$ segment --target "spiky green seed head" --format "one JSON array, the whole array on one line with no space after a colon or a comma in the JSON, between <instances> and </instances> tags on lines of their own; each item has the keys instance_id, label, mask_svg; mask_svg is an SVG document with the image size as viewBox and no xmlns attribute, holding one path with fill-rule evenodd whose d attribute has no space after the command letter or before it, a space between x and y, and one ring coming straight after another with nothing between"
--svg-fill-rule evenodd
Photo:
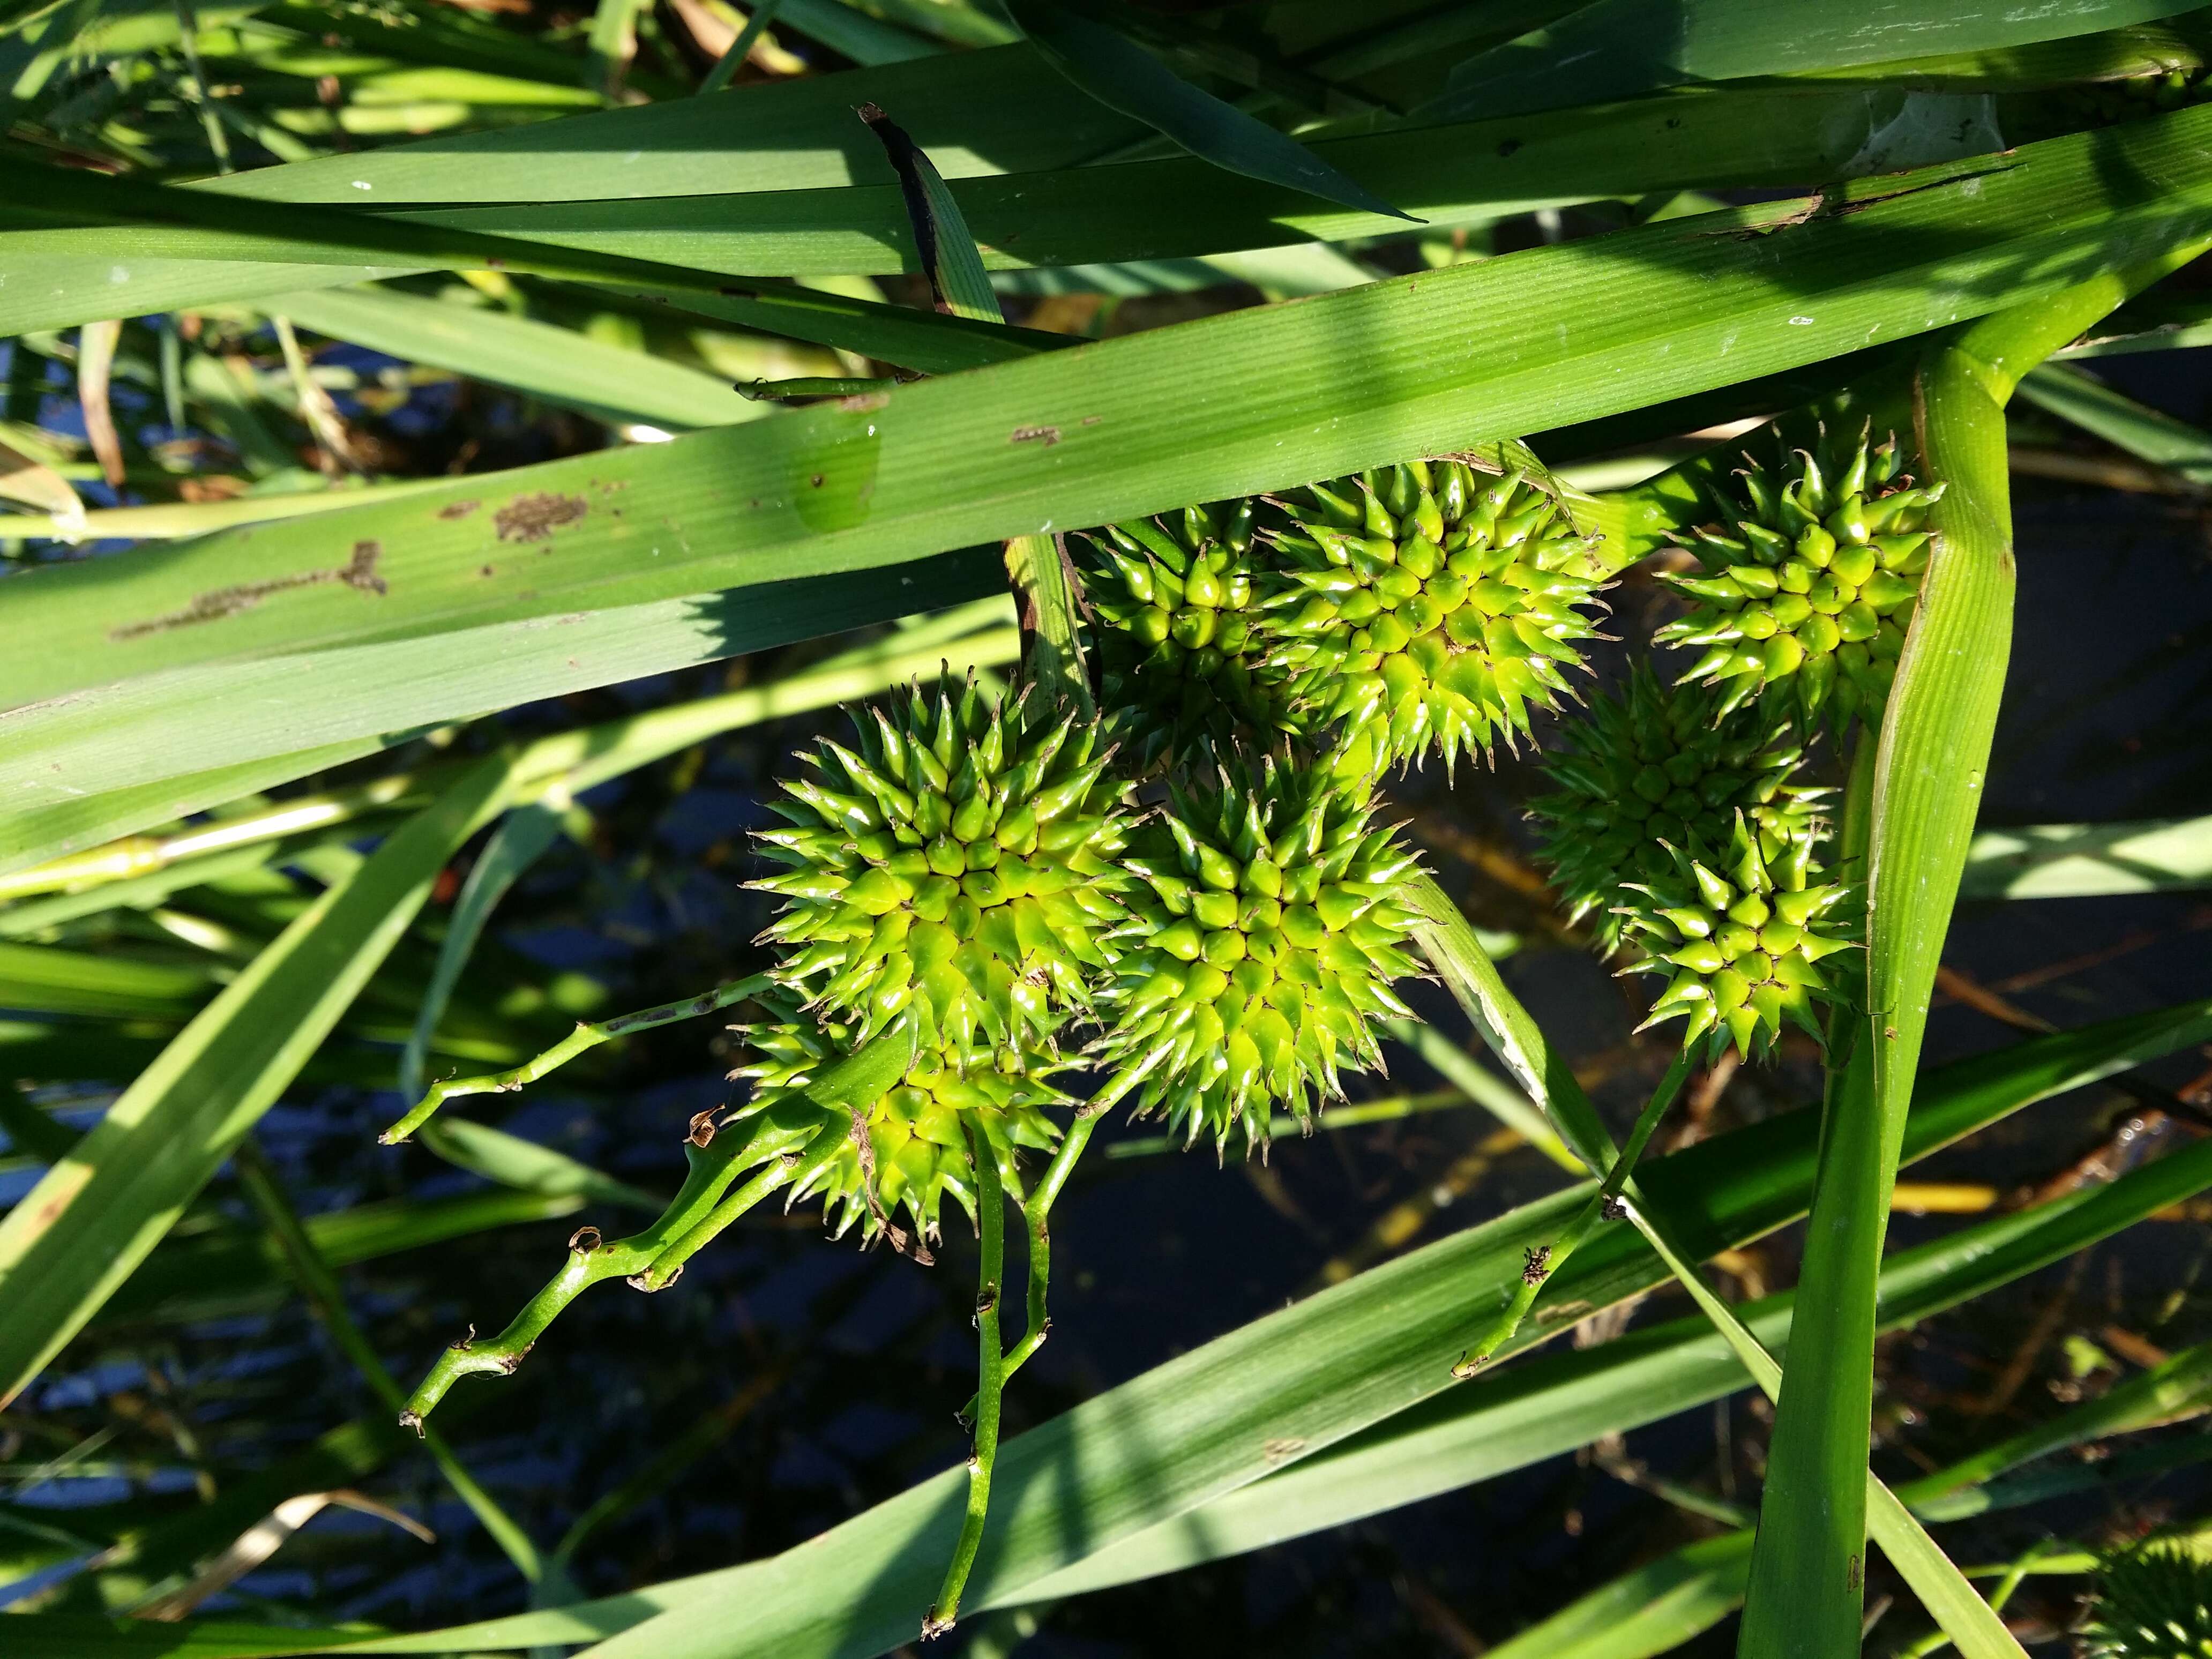
<instances>
[{"instance_id":1,"label":"spiky green seed head","mask_svg":"<svg viewBox=\"0 0 2212 1659\"><path fill-rule=\"evenodd\" d=\"M792 868L756 885L785 898L787 907L761 937L778 950L777 981L807 995L823 1014L853 1022L863 1041L909 1013L923 1049L963 1049L1048 1037L1066 1012L1089 1007L1088 983L1107 967L1106 936L1123 914L1115 896L1127 882L1120 864L1130 818L1122 783L1096 727L1065 715L1025 727L1026 691L1011 703L949 678L856 714L857 751L830 740L806 756L817 775L786 783L775 808L792 826L760 834L764 853Z\"/></svg>"},{"instance_id":2,"label":"spiky green seed head","mask_svg":"<svg viewBox=\"0 0 2212 1659\"><path fill-rule=\"evenodd\" d=\"M1763 844L1776 845L1811 833L1827 790L1792 782L1804 755L1786 720L1758 703L1723 713L1717 693L1700 688L1668 688L1646 665L1638 664L1620 696L1600 696L1545 754L1545 772L1558 788L1531 801L1529 811L1540 824L1540 854L1573 921L1588 917L1608 951L1621 942L1623 882L1666 878L1674 868L1665 847L1726 846L1740 811L1759 833Z\"/></svg>"},{"instance_id":3,"label":"spiky green seed head","mask_svg":"<svg viewBox=\"0 0 2212 1659\"><path fill-rule=\"evenodd\" d=\"M1734 708L1772 687L1790 702L1808 726L1826 717L1839 732L1854 718L1879 722L1931 551L1927 509L1943 495L1943 484L1916 487L1902 474L1894 438L1871 448L1863 434L1854 445L1826 444L1824 459L1797 450L1778 471L1754 464L1736 474L1738 489L1713 495L1719 520L1692 532L1702 573L1662 577L1691 601L1687 614L1655 632L1654 641L1702 652L1681 679L1718 686L1724 708Z\"/></svg>"},{"instance_id":4,"label":"spiky green seed head","mask_svg":"<svg viewBox=\"0 0 2212 1659\"><path fill-rule=\"evenodd\" d=\"M1596 579L1574 570L1592 544L1575 532L1556 501L1519 473L1487 477L1456 459L1382 468L1290 493L1278 503L1285 522L1271 531L1283 568L1268 602L1269 664L1288 677L1291 707L1318 724L1344 726L1347 748L1366 754L1378 771L1435 751L1450 766L1462 751L1488 751L1528 732L1529 708L1553 708L1567 689L1564 672L1582 665L1580 642L1591 637Z\"/></svg>"},{"instance_id":5,"label":"spiky green seed head","mask_svg":"<svg viewBox=\"0 0 2212 1659\"><path fill-rule=\"evenodd\" d=\"M1644 952L1634 969L1666 975L1669 981L1641 1029L1686 1015L1684 1047L1705 1040L1710 1063L1731 1046L1747 1060L1771 1050L1786 1018L1819 1040L1816 1006L1838 994L1819 964L1852 944L1836 915L1846 890L1840 884L1814 881L1814 837L1810 832L1778 842L1737 815L1723 854L1670 848L1668 872L1648 881L1624 883L1624 940Z\"/></svg>"},{"instance_id":6,"label":"spiky green seed head","mask_svg":"<svg viewBox=\"0 0 2212 1659\"><path fill-rule=\"evenodd\" d=\"M840 1237L857 1224L870 1242L900 1213L926 1238L938 1238L942 1203L948 1194L974 1219L975 1177L968 1126L980 1127L1004 1174L1012 1172L1018 1147L1049 1152L1061 1133L1044 1109L1067 1102L1051 1079L1068 1064L1032 1042L995 1049L920 1049L899 1081L858 1111L867 1133L867 1159L854 1137L790 1196L793 1203L820 1197L826 1224ZM753 1097L725 1127L728 1133L758 1112L812 1113L825 1123L850 1114L817 1105L800 1092L814 1078L844 1058L856 1045L854 1026L842 1023L817 1024L787 1008L783 1018L744 1029L754 1057L729 1075L753 1082Z\"/></svg>"},{"instance_id":7,"label":"spiky green seed head","mask_svg":"<svg viewBox=\"0 0 2212 1659\"><path fill-rule=\"evenodd\" d=\"M1149 1064L1137 1110L1162 1110L1188 1141L1206 1133L1219 1146L1239 1127L1251 1146L1267 1141L1270 1114L1281 1109L1308 1123L1316 1097L1341 1097L1341 1072L1381 1066L1374 1022L1410 1014L1392 985L1419 970L1405 948L1415 919L1407 888L1417 862L1389 828L1375 826L1365 787L1269 760L1259 768L1219 771L1214 786L1175 792L1171 804L1139 830L1127 865L1135 880L1110 988L1102 1000L1101 1058L1114 1066Z\"/></svg>"},{"instance_id":8,"label":"spiky green seed head","mask_svg":"<svg viewBox=\"0 0 2212 1659\"><path fill-rule=\"evenodd\" d=\"M2212 1659L2212 1565L2185 1539L2152 1540L2107 1561L2100 1573L2090 1621L2081 1632L2081 1651L2086 1659Z\"/></svg>"},{"instance_id":9,"label":"spiky green seed head","mask_svg":"<svg viewBox=\"0 0 2212 1659\"><path fill-rule=\"evenodd\" d=\"M2179 68L2049 89L2033 100L2024 100L2015 124L2030 138L2054 137L2137 119L2203 102L2209 88L2204 68Z\"/></svg>"},{"instance_id":10,"label":"spiky green seed head","mask_svg":"<svg viewBox=\"0 0 2212 1659\"><path fill-rule=\"evenodd\" d=\"M1258 633L1267 552L1254 538L1255 502L1248 500L1183 509L1158 518L1109 526L1070 542L1097 626L1093 630L1100 660L1101 700L1110 732L1145 765L1229 754L1241 743L1267 739L1287 722L1279 672L1267 668Z\"/></svg>"}]
</instances>

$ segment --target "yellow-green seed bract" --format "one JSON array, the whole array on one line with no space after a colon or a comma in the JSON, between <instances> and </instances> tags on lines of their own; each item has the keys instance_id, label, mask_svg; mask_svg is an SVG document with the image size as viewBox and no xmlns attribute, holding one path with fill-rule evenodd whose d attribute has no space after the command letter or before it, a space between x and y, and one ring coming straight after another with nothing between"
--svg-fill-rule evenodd
<instances>
[{"instance_id":1,"label":"yellow-green seed bract","mask_svg":"<svg viewBox=\"0 0 2212 1659\"><path fill-rule=\"evenodd\" d=\"M1719 520L1693 532L1703 574L1662 577L1692 601L1688 614L1654 633L1654 644L1700 647L1704 653L1680 678L1719 686L1724 708L1734 708L1771 686L1790 694L1808 725L1826 717L1840 730L1856 717L1879 721L1930 554L1926 509L1944 493L1942 484L1917 489L1902 476L1894 439L1871 448L1863 434L1855 444L1825 444L1825 459L1799 449L1777 473L1754 464L1738 473L1741 499L1715 492Z\"/></svg>"},{"instance_id":2,"label":"yellow-green seed bract","mask_svg":"<svg viewBox=\"0 0 2212 1659\"><path fill-rule=\"evenodd\" d=\"M1249 1144L1265 1144L1271 1113L1281 1109L1307 1121L1314 1096L1340 1097L1340 1070L1381 1066L1373 1021L1409 1014L1392 983L1418 970L1404 948L1415 919L1405 885L1417 862L1387 828L1374 828L1365 787L1268 761L1256 770L1223 771L1215 787L1175 793L1171 805L1140 829L1127 866L1137 879L1109 989L1101 1001L1109 1031L1098 1046L1106 1063L1148 1066L1138 1110L1162 1109L1189 1140L1203 1131L1219 1144L1240 1127Z\"/></svg>"},{"instance_id":3,"label":"yellow-green seed bract","mask_svg":"<svg viewBox=\"0 0 2212 1659\"><path fill-rule=\"evenodd\" d=\"M1100 698L1110 733L1144 763L1185 761L1225 754L1240 743L1265 738L1289 721L1279 672L1267 668L1258 629L1264 595L1260 580L1268 550L1254 538L1255 501L1188 507L1155 519L1109 526L1070 542L1096 621L1093 635L1100 660Z\"/></svg>"},{"instance_id":4,"label":"yellow-green seed bract","mask_svg":"<svg viewBox=\"0 0 2212 1659\"><path fill-rule=\"evenodd\" d=\"M1662 878L1625 884L1624 937L1645 954L1632 967L1669 978L1644 1026L1686 1015L1684 1046L1706 1039L1709 1060L1717 1060L1731 1042L1745 1060L1758 1059L1778 1040L1785 1018L1819 1040L1821 1031L1814 1012L1816 1003L1835 1000L1836 993L1818 964L1850 943L1830 914L1844 896L1841 884L1813 881L1814 836L1808 833L1777 842L1737 816L1725 851L1668 849L1672 869Z\"/></svg>"},{"instance_id":5,"label":"yellow-green seed bract","mask_svg":"<svg viewBox=\"0 0 2212 1659\"><path fill-rule=\"evenodd\" d=\"M785 897L787 906L762 936L781 957L772 970L781 983L806 993L825 1015L852 1021L860 1041L909 1016L921 1048L968 1050L1050 1038L1064 1012L1089 1006L1087 980L1106 966L1105 933L1121 919L1120 862L1128 822L1125 791L1096 727L1065 716L1025 729L1026 692L1008 707L974 685L946 681L857 716L859 753L827 740L809 757L820 775L787 783L776 808L793 827L761 834L768 854L795 867L757 885Z\"/></svg>"},{"instance_id":6,"label":"yellow-green seed bract","mask_svg":"<svg viewBox=\"0 0 2212 1659\"><path fill-rule=\"evenodd\" d=\"M1700 688L1666 688L1647 665L1638 664L1620 696L1600 696L1545 753L1544 771L1557 788L1529 803L1540 828L1540 854L1572 920L1589 918L1607 950L1620 943L1622 883L1666 877L1674 868L1666 847L1725 846L1740 811L1770 845L1809 832L1828 790L1793 783L1805 753L1785 718L1758 703L1723 713L1717 693Z\"/></svg>"},{"instance_id":7,"label":"yellow-green seed bract","mask_svg":"<svg viewBox=\"0 0 2212 1659\"><path fill-rule=\"evenodd\" d=\"M1528 708L1553 708L1567 687L1563 671L1581 665L1580 642L1595 635L1589 614L1599 581L1572 568L1592 544L1572 529L1557 502L1520 473L1488 477L1458 459L1407 463L1289 492L1278 504L1285 522L1269 531L1283 565L1269 601L1267 667L1287 677L1291 707L1314 723L1341 726L1347 748L1381 769L1436 751L1450 765L1462 751L1486 751L1528 731Z\"/></svg>"},{"instance_id":8,"label":"yellow-green seed bract","mask_svg":"<svg viewBox=\"0 0 2212 1659\"><path fill-rule=\"evenodd\" d=\"M980 1125L1005 1176L1013 1176L1017 1148L1049 1151L1061 1133L1043 1108L1067 1103L1051 1079L1067 1064L1032 1044L995 1051L920 1050L901 1080L857 1112L869 1137L866 1165L854 1138L791 1194L794 1202L819 1196L831 1231L842 1237L857 1223L869 1240L902 1211L923 1237L938 1237L941 1205L946 1194L975 1218L974 1156L964 1125ZM817 1024L782 1009L787 1017L744 1029L757 1057L729 1074L754 1083L753 1098L724 1126L733 1133L751 1115L805 1105L830 1121L831 1109L812 1105L801 1092L812 1079L843 1057L854 1042L854 1028L840 1022Z\"/></svg>"}]
</instances>

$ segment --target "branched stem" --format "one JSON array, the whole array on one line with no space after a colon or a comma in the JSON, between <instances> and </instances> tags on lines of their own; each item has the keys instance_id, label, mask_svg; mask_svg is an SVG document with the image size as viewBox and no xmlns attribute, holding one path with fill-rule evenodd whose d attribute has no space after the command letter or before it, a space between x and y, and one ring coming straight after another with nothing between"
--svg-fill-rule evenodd
<instances>
[{"instance_id":1,"label":"branched stem","mask_svg":"<svg viewBox=\"0 0 2212 1659\"><path fill-rule=\"evenodd\" d=\"M580 1024L568 1036L526 1063L501 1073L434 1083L421 1101L380 1136L382 1145L401 1142L434 1115L447 1100L463 1096L519 1091L592 1048L632 1032L710 1013L770 988L774 982L766 975L754 975L705 994L592 1024Z\"/></svg>"},{"instance_id":2,"label":"branched stem","mask_svg":"<svg viewBox=\"0 0 2212 1659\"><path fill-rule=\"evenodd\" d=\"M1004 1195L994 1151L981 1125L970 1124L969 1133L975 1159L981 1248L976 1311L981 1376L975 1415L968 1499L960 1536L937 1599L923 1617L921 1636L929 1640L951 1630L957 1620L960 1599L981 1541L998 1443L1002 1395L1007 1368L1001 1344L1000 1307L1004 1262Z\"/></svg>"},{"instance_id":3,"label":"branched stem","mask_svg":"<svg viewBox=\"0 0 2212 1659\"><path fill-rule=\"evenodd\" d=\"M806 1141L796 1156L787 1153L760 1170L741 1188L653 1257L649 1267L639 1275L636 1288L654 1292L675 1282L689 1259L769 1194L781 1186L802 1187L809 1177L835 1157L851 1133L848 1123L834 1114Z\"/></svg>"},{"instance_id":4,"label":"branched stem","mask_svg":"<svg viewBox=\"0 0 2212 1659\"><path fill-rule=\"evenodd\" d=\"M736 1126L702 1147L687 1144L688 1176L681 1191L653 1224L631 1237L604 1243L594 1228L578 1229L562 1267L496 1338L480 1342L470 1336L444 1351L404 1404L399 1421L417 1430L454 1382L467 1375L512 1375L543 1331L585 1290L610 1278L633 1279L642 1288L659 1288L673 1277L675 1263L656 1285L644 1280L666 1255L705 1243L702 1224L714 1217L726 1227L741 1212L718 1200L742 1169L766 1158L767 1166L744 1190L754 1202L793 1172L786 1153L823 1135L818 1111L808 1127L796 1127L772 1111Z\"/></svg>"},{"instance_id":5,"label":"branched stem","mask_svg":"<svg viewBox=\"0 0 2212 1659\"><path fill-rule=\"evenodd\" d=\"M1158 1053L1121 1071L1079 1109L1036 1188L1019 1201L1024 1215L1027 1239L1025 1273L1026 1328L1022 1338L1006 1357L1004 1375L1008 1379L1042 1346L1050 1330L1048 1303L1050 1257L1048 1213L1101 1118L1159 1063ZM963 1421L975 1422L980 1396L972 1396L959 1414Z\"/></svg>"},{"instance_id":6,"label":"branched stem","mask_svg":"<svg viewBox=\"0 0 2212 1659\"><path fill-rule=\"evenodd\" d=\"M690 1256L777 1187L804 1182L837 1152L851 1133L850 1102L878 1098L913 1060L912 1028L902 1021L831 1067L799 1093L715 1133L699 1119L685 1153L690 1170L682 1190L651 1226L629 1238L605 1243L596 1228L582 1228L572 1237L568 1261L497 1338L478 1344L471 1335L443 1352L406 1403L400 1422L416 1428L460 1376L483 1374L511 1375L547 1326L584 1290L609 1278L623 1277L639 1290L657 1291L673 1282ZM764 981L748 980L696 999L607 1022L597 1030L608 1036L724 1006L750 994ZM758 1172L726 1200L722 1195L742 1170Z\"/></svg>"},{"instance_id":7,"label":"branched stem","mask_svg":"<svg viewBox=\"0 0 2212 1659\"><path fill-rule=\"evenodd\" d=\"M1541 1287L1613 1211L1652 1133L1679 1093L1692 1066L1692 1052L1686 1045L1676 1054L1598 1189L1552 1246L1531 1250L1521 1279L1505 1309L1451 1369L1455 1379L1471 1377L1520 1327Z\"/></svg>"}]
</instances>

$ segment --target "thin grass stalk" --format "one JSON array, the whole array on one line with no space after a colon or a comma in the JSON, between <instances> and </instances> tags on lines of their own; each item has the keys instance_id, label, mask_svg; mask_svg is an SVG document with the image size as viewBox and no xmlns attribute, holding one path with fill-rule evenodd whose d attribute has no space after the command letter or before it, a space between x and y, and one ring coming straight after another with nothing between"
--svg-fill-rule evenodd
<instances>
[{"instance_id":1,"label":"thin grass stalk","mask_svg":"<svg viewBox=\"0 0 2212 1659\"><path fill-rule=\"evenodd\" d=\"M760 0L730 47L708 73L698 89L700 95L720 91L728 85L738 68L742 66L781 6L782 0Z\"/></svg>"},{"instance_id":2,"label":"thin grass stalk","mask_svg":"<svg viewBox=\"0 0 2212 1659\"><path fill-rule=\"evenodd\" d=\"M1917 1517L1869 1469L1861 1469L1859 1479L1869 1532L1968 1659L2025 1659L2024 1651L1989 1605L1929 1536ZM1638 1204L1631 1203L1627 1212L1649 1243L1726 1341L1769 1401L1778 1401L1784 1377L1783 1367L1705 1282L1692 1263L1674 1248Z\"/></svg>"},{"instance_id":3,"label":"thin grass stalk","mask_svg":"<svg viewBox=\"0 0 2212 1659\"><path fill-rule=\"evenodd\" d=\"M1528 1250L1526 1267L1504 1310L1452 1367L1452 1375L1462 1381L1472 1376L1520 1328L1544 1282L1566 1261L1603 1220L1615 1218L1621 1194L1636 1164L1659 1122L1674 1101L1695 1062L1691 1048L1679 1049L1595 1193L1552 1245Z\"/></svg>"},{"instance_id":4,"label":"thin grass stalk","mask_svg":"<svg viewBox=\"0 0 2212 1659\"><path fill-rule=\"evenodd\" d=\"M258 1146L250 1136L233 1153L240 1185L276 1238L307 1303L334 1341L379 1397L395 1411L405 1409L404 1395L347 1308L337 1273L306 1229ZM481 1486L441 1436L425 1429L422 1438L442 1475L527 1582L536 1583L544 1574L544 1559L526 1532Z\"/></svg>"}]
</instances>

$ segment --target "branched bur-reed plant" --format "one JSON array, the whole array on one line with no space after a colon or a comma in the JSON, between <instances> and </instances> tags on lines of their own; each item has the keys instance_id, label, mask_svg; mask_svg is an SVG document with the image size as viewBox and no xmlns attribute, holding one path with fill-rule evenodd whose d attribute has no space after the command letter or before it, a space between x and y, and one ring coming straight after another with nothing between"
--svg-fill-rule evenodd
<instances>
[{"instance_id":1,"label":"branched bur-reed plant","mask_svg":"<svg viewBox=\"0 0 2212 1659\"><path fill-rule=\"evenodd\" d=\"M1049 1212L1101 1113L1139 1087L1139 1106L1223 1147L1233 1130L1261 1145L1278 1109L1305 1121L1349 1073L1379 1064L1376 1021L1407 1013L1391 981L1414 971L1404 888L1415 860L1375 817L1370 787L1292 756L1257 757L1207 742L1210 773L1190 769L1169 801L1148 811L1135 804L1133 764L1096 723L1050 706L1034 687L1006 700L949 678L855 714L852 744L823 741L775 803L787 826L760 836L762 851L785 869L757 884L783 904L763 937L775 960L763 979L636 1018L647 1024L751 997L766 1016L743 1028L753 1054L732 1074L751 1086L739 1104L694 1120L685 1149L690 1173L674 1205L642 1233L617 1242L580 1230L560 1272L502 1333L447 1349L407 1404L416 1425L462 1376L511 1373L559 1311L590 1285L617 1276L648 1291L672 1284L690 1255L763 1200L820 1200L830 1226L930 1262L950 1204L977 1228L979 1387L965 1413L974 1432L969 1504L945 1584L922 1626L931 1635L950 1628L983 1532L1005 1385L1048 1331ZM1025 1331L1010 1348L1002 1338L1007 1202L1022 1212L1027 1237ZM410 1131L445 1097L490 1085L443 1089L395 1127ZM1085 1099L1069 1086L1079 1069L1097 1080Z\"/></svg>"},{"instance_id":2,"label":"branched bur-reed plant","mask_svg":"<svg viewBox=\"0 0 2212 1659\"><path fill-rule=\"evenodd\" d=\"M665 1215L629 1239L580 1230L560 1272L499 1336L447 1350L407 1404L416 1425L462 1376L510 1373L574 1295L609 1277L659 1291L712 1238L770 1195L820 1203L830 1227L929 1263L951 1214L977 1232L979 1366L966 1511L925 1636L951 1628L986 1524L1004 1387L1048 1332L1049 1213L1102 1113L1127 1097L1190 1142L1263 1148L1278 1112L1309 1127L1352 1073L1381 1069L1380 1022L1411 1015L1395 986L1419 973L1419 862L1382 813L1386 775L1432 756L1451 764L1532 738L1531 711L1562 708L1601 605L1591 541L1518 446L1495 456L1419 459L1263 498L1205 504L1074 538L1101 691L1099 716L1082 719L1036 684L1004 698L948 678L854 712L851 742L822 741L774 803L787 825L759 836L780 911L761 938L773 960L763 977L631 1018L633 1026L751 1000L742 1099L691 1124L685 1185ZM1886 682L1884 641L1924 561L1916 514L1929 495L1903 483L1891 447L1826 469L1808 455L1779 484L1749 474L1733 519L1711 533L1698 610L1667 634L1716 645L1687 678L1722 685L1665 688L1647 667L1568 728L1536 811L1568 902L1629 965L1666 976L1649 1023L1685 1020L1682 1048L1583 1212L1527 1267L1456 1369L1468 1376L1516 1328L1546 1279L1617 1206L1638 1156L1698 1059L1767 1054L1787 1023L1814 1033L1838 987L1824 962L1851 944L1838 884L1820 872L1826 793L1805 775L1809 714L1872 710ZM1026 1240L1024 1334L1007 1345L1006 1206L1020 1211ZM505 1078L441 1087L394 1127L404 1135L448 1096L531 1080L587 1044L582 1036Z\"/></svg>"}]
</instances>

